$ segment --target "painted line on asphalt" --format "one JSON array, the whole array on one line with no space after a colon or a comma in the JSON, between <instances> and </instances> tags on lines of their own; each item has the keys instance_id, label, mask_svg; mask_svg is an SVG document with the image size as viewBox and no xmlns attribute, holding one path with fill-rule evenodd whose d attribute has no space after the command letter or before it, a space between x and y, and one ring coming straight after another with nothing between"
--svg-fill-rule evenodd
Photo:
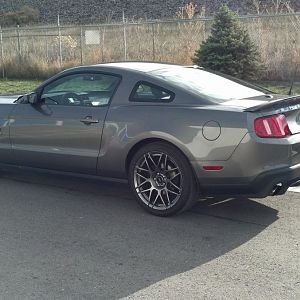
<instances>
[{"instance_id":1,"label":"painted line on asphalt","mask_svg":"<svg viewBox=\"0 0 300 300\"><path fill-rule=\"evenodd\" d=\"M294 187L290 187L288 191L298 193L300 193L300 186L296 186Z\"/></svg>"}]
</instances>

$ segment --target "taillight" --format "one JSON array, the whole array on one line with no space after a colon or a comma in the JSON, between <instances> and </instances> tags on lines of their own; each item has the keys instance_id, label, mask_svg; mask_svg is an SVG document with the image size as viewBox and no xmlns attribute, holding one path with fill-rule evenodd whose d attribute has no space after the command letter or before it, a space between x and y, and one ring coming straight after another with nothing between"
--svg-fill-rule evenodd
<instances>
[{"instance_id":1,"label":"taillight","mask_svg":"<svg viewBox=\"0 0 300 300\"><path fill-rule=\"evenodd\" d=\"M255 132L258 137L265 138L283 138L288 136L292 134L291 133L287 123L285 115L281 114L277 115L269 116L258 118L254 121L254 124Z\"/></svg>"}]
</instances>

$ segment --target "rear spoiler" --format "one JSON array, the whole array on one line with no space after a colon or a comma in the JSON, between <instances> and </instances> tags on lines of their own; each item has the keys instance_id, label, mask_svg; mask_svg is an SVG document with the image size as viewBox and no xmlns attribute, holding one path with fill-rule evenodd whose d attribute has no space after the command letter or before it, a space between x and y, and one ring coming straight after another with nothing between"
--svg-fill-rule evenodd
<instances>
[{"instance_id":1,"label":"rear spoiler","mask_svg":"<svg viewBox=\"0 0 300 300\"><path fill-rule=\"evenodd\" d=\"M294 96L282 99L272 101L256 106L248 108L243 111L247 112L263 112L273 110L271 111L285 112L300 109L300 95L296 96Z\"/></svg>"}]
</instances>

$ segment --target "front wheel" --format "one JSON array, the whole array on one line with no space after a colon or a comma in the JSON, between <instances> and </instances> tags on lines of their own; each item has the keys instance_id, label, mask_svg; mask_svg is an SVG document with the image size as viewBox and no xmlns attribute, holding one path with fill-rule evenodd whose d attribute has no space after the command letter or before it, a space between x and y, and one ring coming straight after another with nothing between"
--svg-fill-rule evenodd
<instances>
[{"instance_id":1,"label":"front wheel","mask_svg":"<svg viewBox=\"0 0 300 300\"><path fill-rule=\"evenodd\" d=\"M132 189L140 205L146 209L150 213L160 216L169 216L183 211L191 207L195 200L197 191L195 179L189 163L184 155L174 147L168 144L160 142L154 142L143 147L136 153L131 161L129 169L129 181Z\"/></svg>"}]
</instances>

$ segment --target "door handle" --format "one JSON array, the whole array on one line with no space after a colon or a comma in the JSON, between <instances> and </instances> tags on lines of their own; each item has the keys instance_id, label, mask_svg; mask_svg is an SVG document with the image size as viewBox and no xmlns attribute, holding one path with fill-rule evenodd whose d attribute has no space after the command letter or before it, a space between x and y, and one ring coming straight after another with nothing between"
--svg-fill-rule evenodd
<instances>
[{"instance_id":1,"label":"door handle","mask_svg":"<svg viewBox=\"0 0 300 300\"><path fill-rule=\"evenodd\" d=\"M94 124L99 123L99 120L97 119L93 119L93 117L91 116L86 116L86 117L80 120L80 122L81 122L86 125Z\"/></svg>"}]
</instances>

